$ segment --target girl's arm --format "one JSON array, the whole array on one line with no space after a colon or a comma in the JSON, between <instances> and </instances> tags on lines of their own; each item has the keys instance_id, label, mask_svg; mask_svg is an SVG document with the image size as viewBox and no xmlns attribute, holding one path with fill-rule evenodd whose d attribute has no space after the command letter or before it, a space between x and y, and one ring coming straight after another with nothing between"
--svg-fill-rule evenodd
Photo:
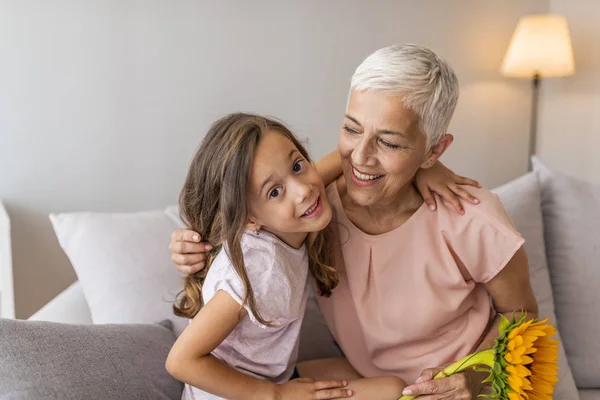
<instances>
[{"instance_id":1,"label":"girl's arm","mask_svg":"<svg viewBox=\"0 0 600 400\"><path fill-rule=\"evenodd\" d=\"M169 354L166 363L166 370L178 380L220 397L234 400L238 399L277 400L282 398L291 399L313 399L318 391L319 399L348 398L348 391L342 388L346 382L313 382L296 380L284 385L279 385L249 376L240 372L214 357L211 353L235 328L248 313L225 291L218 291L210 301L203 307L176 341Z\"/></svg>"},{"instance_id":2,"label":"girl's arm","mask_svg":"<svg viewBox=\"0 0 600 400\"><path fill-rule=\"evenodd\" d=\"M465 200L473 204L478 204L479 200L473 196L459 185L468 185L481 188L481 186L477 181L457 175L439 161L436 161L431 167L419 169L416 174L414 183L431 211L435 211L437 207L436 202L432 192L435 192L441 196L443 200L449 202L454 206L458 213L463 214L464 212L460 199Z\"/></svg>"},{"instance_id":3,"label":"girl's arm","mask_svg":"<svg viewBox=\"0 0 600 400\"><path fill-rule=\"evenodd\" d=\"M372 378L363 378L351 365L345 356L338 358L334 358L313 360L304 362L298 364L298 371L301 377L307 377L317 380L343 379L348 382L347 389L351 390L353 394L352 398L358 400L396 400L402 396L402 391L406 387L406 383L400 378L393 376L388 376Z\"/></svg>"},{"instance_id":4,"label":"girl's arm","mask_svg":"<svg viewBox=\"0 0 600 400\"><path fill-rule=\"evenodd\" d=\"M333 182L342 175L341 158L339 153L337 150L331 153L330 153L319 160L315 162L315 166L325 185L326 186Z\"/></svg>"}]
</instances>

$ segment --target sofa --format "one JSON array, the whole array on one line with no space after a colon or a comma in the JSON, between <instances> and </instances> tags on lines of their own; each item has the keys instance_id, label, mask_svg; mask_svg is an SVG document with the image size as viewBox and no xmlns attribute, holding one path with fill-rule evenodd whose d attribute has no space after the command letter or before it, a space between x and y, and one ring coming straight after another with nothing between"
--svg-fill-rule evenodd
<instances>
[{"instance_id":1,"label":"sofa","mask_svg":"<svg viewBox=\"0 0 600 400\"><path fill-rule=\"evenodd\" d=\"M164 361L168 349L188 321L172 316L171 305L181 285L181 277L170 262L167 246L171 232L181 225L176 206L158 211L123 214L71 213L50 215L60 244L70 259L79 279L26 321L0 320L0 399L54 398L58 399L95 398L178 398L182 385L165 374ZM561 341L559 359L559 379L553 398L564 400L600 400L600 194L600 187L550 171L538 159L534 159L534 171L494 190L503 202L515 225L525 238L532 284L540 307L540 317L549 317L557 327ZM310 298L301 336L300 360L341 355L323 320L313 294ZM31 377L42 374L42 379Z\"/></svg>"}]
</instances>

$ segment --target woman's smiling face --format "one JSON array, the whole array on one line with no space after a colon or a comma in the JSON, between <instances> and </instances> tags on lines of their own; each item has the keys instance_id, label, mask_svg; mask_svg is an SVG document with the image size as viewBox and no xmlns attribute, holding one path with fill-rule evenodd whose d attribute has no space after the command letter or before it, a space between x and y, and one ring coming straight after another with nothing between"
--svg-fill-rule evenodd
<instances>
[{"instance_id":1,"label":"woman's smiling face","mask_svg":"<svg viewBox=\"0 0 600 400\"><path fill-rule=\"evenodd\" d=\"M352 91L338 141L338 148L341 155L343 172L346 181L347 193L356 204L366 207L393 201L412 180L418 170L426 160L426 137L420 127L418 115L404 106L401 97L376 91Z\"/></svg>"}]
</instances>

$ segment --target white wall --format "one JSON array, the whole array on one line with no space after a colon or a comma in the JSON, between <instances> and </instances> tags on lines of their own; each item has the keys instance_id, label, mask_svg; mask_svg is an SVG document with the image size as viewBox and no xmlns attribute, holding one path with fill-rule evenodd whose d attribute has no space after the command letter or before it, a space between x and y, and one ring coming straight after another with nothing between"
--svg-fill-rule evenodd
<instances>
[{"instance_id":1,"label":"white wall","mask_svg":"<svg viewBox=\"0 0 600 400\"><path fill-rule=\"evenodd\" d=\"M452 167L492 188L525 172L529 109L529 87L526 81L501 78L498 69L519 16L548 10L548 0L526 1L412 1L319 0L288 2L264 1L149 1L118 0L0 1L0 197L5 199L13 224L17 316L27 317L76 278L53 236L46 213L78 210L123 211L158 208L175 202L191 156L210 123L220 114L240 110L264 113L284 118L300 135L309 137L313 155L319 157L335 147L351 74L362 59L377 48L397 42L414 42L432 47L451 62L460 78L462 93L451 129L457 140L443 161Z\"/></svg>"},{"instance_id":2,"label":"white wall","mask_svg":"<svg viewBox=\"0 0 600 400\"><path fill-rule=\"evenodd\" d=\"M600 184L600 158L597 153L600 147L600 4L597 0L550 0L550 11L565 15L569 23L575 59L575 76L556 79L547 79L542 82L542 97L540 103L540 134L539 153L542 160L552 168L581 179Z\"/></svg>"}]
</instances>

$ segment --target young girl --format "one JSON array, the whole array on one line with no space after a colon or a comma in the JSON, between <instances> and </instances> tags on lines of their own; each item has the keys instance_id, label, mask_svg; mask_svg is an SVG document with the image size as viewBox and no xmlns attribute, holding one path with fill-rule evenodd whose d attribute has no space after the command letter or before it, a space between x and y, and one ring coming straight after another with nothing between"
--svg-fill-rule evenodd
<instances>
[{"instance_id":1,"label":"young girl","mask_svg":"<svg viewBox=\"0 0 600 400\"><path fill-rule=\"evenodd\" d=\"M337 284L337 275L328 258L327 228L332 216L323 181L316 170L334 180L335 162L328 162L316 167L311 164L307 152L290 131L281 123L255 115L233 114L219 120L211 127L194 158L180 197L181 214L187 225L214 246L208 255L206 268L186 278L184 290L174 309L177 315L193 318L170 352L166 364L169 373L186 384L184 399L327 399L352 397L358 399L398 399L405 385L398 377L387 377L341 381L314 382L309 379L294 379L300 331L310 285L314 284L321 295L328 296Z\"/></svg>"}]
</instances>

